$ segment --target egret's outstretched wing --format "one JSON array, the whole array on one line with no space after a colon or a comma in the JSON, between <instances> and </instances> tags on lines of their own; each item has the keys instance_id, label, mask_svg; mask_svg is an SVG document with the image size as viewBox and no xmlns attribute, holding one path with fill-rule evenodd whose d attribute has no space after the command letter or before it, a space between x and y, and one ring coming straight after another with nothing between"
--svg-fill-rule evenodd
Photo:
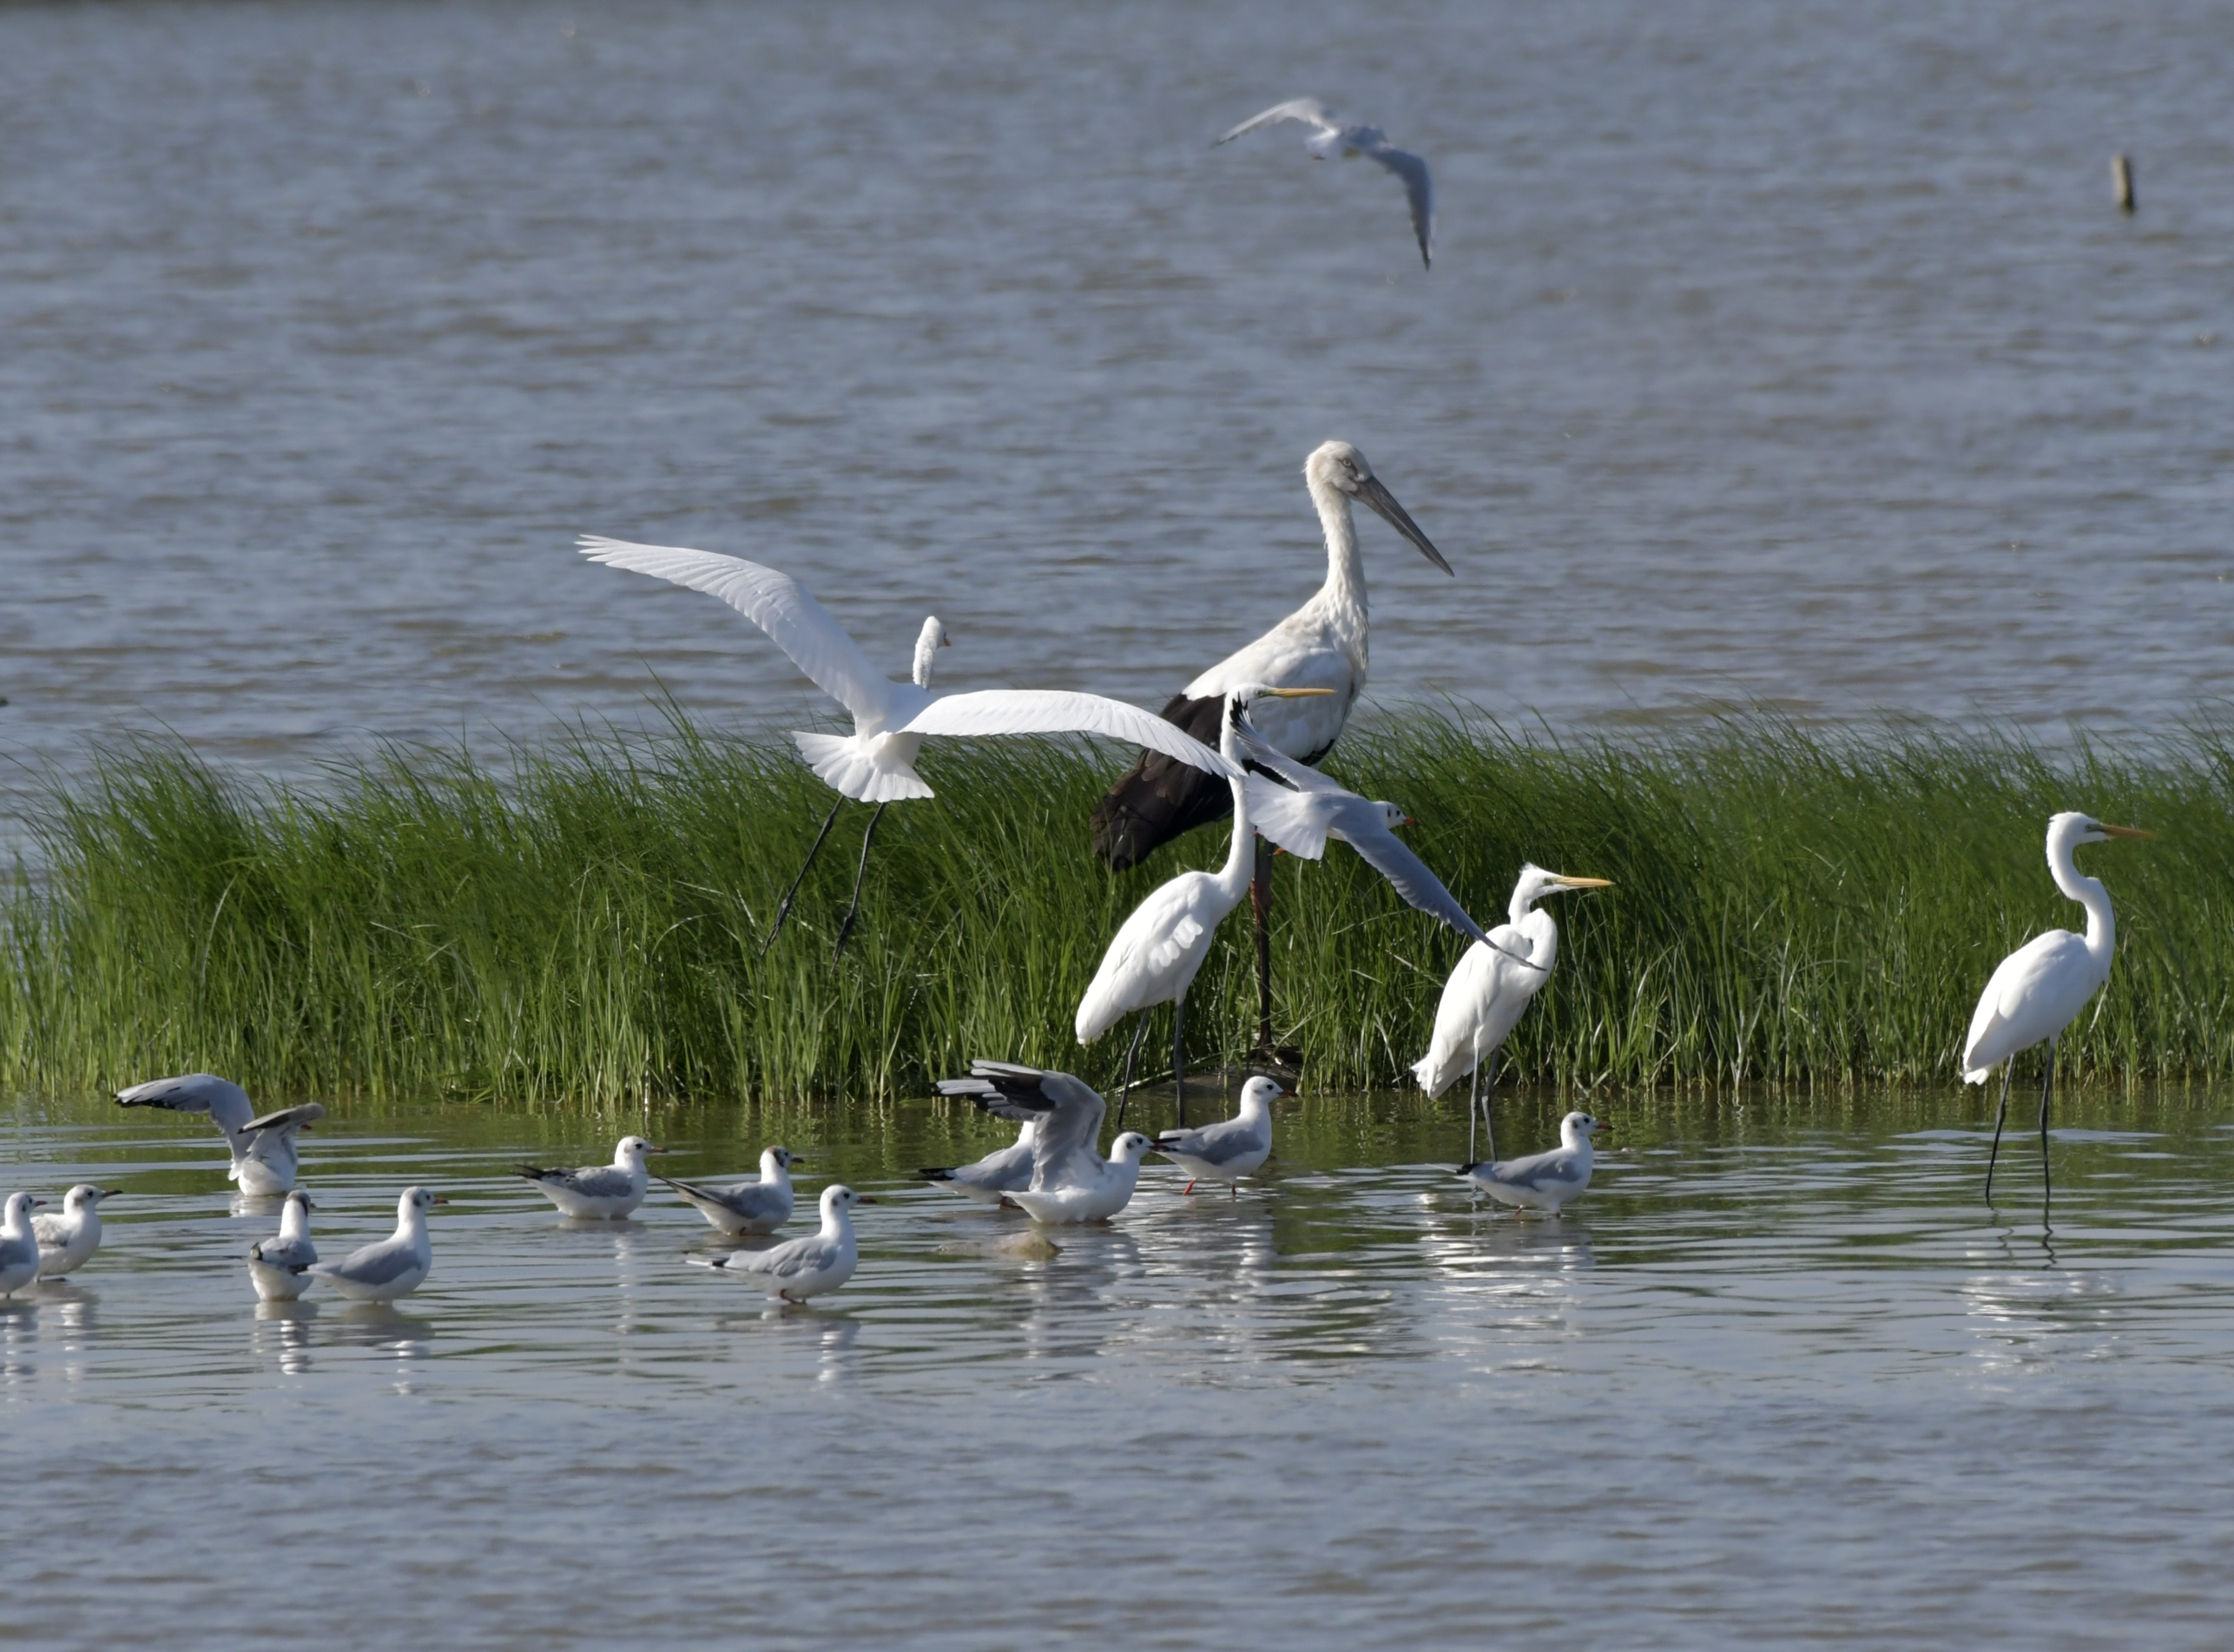
<instances>
[{"instance_id":1,"label":"egret's outstretched wing","mask_svg":"<svg viewBox=\"0 0 2234 1652\"><path fill-rule=\"evenodd\" d=\"M1425 265L1431 267L1433 221L1433 186L1428 167L1420 156L1391 147L1383 141L1362 146L1361 152L1400 178L1407 188L1412 222Z\"/></svg>"},{"instance_id":2,"label":"egret's outstretched wing","mask_svg":"<svg viewBox=\"0 0 2234 1652\"><path fill-rule=\"evenodd\" d=\"M903 726L904 732L930 735L976 736L1072 733L1100 735L1144 747L1213 774L1229 777L1233 770L1219 753L1158 716L1126 703L1095 694L1068 691L994 689L949 694L935 700Z\"/></svg>"},{"instance_id":3,"label":"egret's outstretched wing","mask_svg":"<svg viewBox=\"0 0 2234 1652\"><path fill-rule=\"evenodd\" d=\"M1213 148L1269 125L1288 120L1299 121L1330 131L1337 128L1330 114L1318 100L1306 97L1291 100L1274 106L1236 126L1215 142Z\"/></svg>"},{"instance_id":4,"label":"egret's outstretched wing","mask_svg":"<svg viewBox=\"0 0 2234 1652\"><path fill-rule=\"evenodd\" d=\"M736 557L689 549L630 543L596 536L582 536L577 547L592 561L653 576L720 597L765 631L808 677L858 717L888 723L909 714L922 701L922 690L895 683L880 673L835 619L790 576Z\"/></svg>"},{"instance_id":5,"label":"egret's outstretched wing","mask_svg":"<svg viewBox=\"0 0 2234 1652\"><path fill-rule=\"evenodd\" d=\"M126 1107L152 1106L188 1113L207 1113L229 1140L251 1125L254 1109L246 1092L234 1083L212 1074L201 1073L147 1082L116 1093L117 1104Z\"/></svg>"}]
</instances>

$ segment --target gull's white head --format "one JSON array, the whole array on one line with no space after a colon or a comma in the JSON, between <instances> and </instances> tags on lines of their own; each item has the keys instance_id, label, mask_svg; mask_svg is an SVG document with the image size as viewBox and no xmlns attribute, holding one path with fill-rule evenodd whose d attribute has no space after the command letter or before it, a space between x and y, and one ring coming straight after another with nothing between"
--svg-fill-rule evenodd
<instances>
[{"instance_id":1,"label":"gull's white head","mask_svg":"<svg viewBox=\"0 0 2234 1652\"><path fill-rule=\"evenodd\" d=\"M1418 549L1426 558L1446 573L1453 572L1447 562L1374 471L1364 455L1350 443L1337 439L1325 442L1308 457L1305 468L1307 482L1315 497L1322 499L1333 496L1365 503Z\"/></svg>"},{"instance_id":2,"label":"gull's white head","mask_svg":"<svg viewBox=\"0 0 2234 1652\"><path fill-rule=\"evenodd\" d=\"M823 1220L827 1221L857 1206L878 1202L873 1197L860 1195L843 1184L834 1184L825 1189L819 1201Z\"/></svg>"},{"instance_id":3,"label":"gull's white head","mask_svg":"<svg viewBox=\"0 0 2234 1652\"><path fill-rule=\"evenodd\" d=\"M415 1218L423 1218L427 1211L436 1205L446 1204L448 1200L420 1187L407 1188L399 1198L399 1219L407 1222Z\"/></svg>"},{"instance_id":4,"label":"gull's white head","mask_svg":"<svg viewBox=\"0 0 2234 1652\"><path fill-rule=\"evenodd\" d=\"M1596 1134L1611 1130L1610 1126L1581 1111L1572 1111L1565 1116L1561 1122L1560 1132L1563 1145L1570 1149L1589 1142Z\"/></svg>"},{"instance_id":5,"label":"gull's white head","mask_svg":"<svg viewBox=\"0 0 2234 1652\"><path fill-rule=\"evenodd\" d=\"M1413 823L1412 818L1399 806L1383 800L1374 805L1382 813L1385 825L1393 831Z\"/></svg>"},{"instance_id":6,"label":"gull's white head","mask_svg":"<svg viewBox=\"0 0 2234 1652\"><path fill-rule=\"evenodd\" d=\"M616 1167L633 1169L641 1168L643 1157L647 1155L663 1155L667 1150L655 1145L641 1136L629 1135L620 1139L616 1147L614 1162Z\"/></svg>"},{"instance_id":7,"label":"gull's white head","mask_svg":"<svg viewBox=\"0 0 2234 1652\"><path fill-rule=\"evenodd\" d=\"M64 1199L64 1210L70 1214L77 1214L89 1208L96 1207L113 1192L90 1184L77 1184L68 1190Z\"/></svg>"},{"instance_id":8,"label":"gull's white head","mask_svg":"<svg viewBox=\"0 0 2234 1652\"><path fill-rule=\"evenodd\" d=\"M9 1196L4 1207L4 1225L9 1230L21 1231L27 1225L29 1210L43 1206L46 1202L27 1193L17 1193Z\"/></svg>"},{"instance_id":9,"label":"gull's white head","mask_svg":"<svg viewBox=\"0 0 2234 1652\"><path fill-rule=\"evenodd\" d=\"M1293 1096L1295 1092L1293 1087L1263 1076L1250 1077L1244 1084L1239 1096L1241 1107L1245 1110L1255 1109L1269 1109L1279 1098Z\"/></svg>"},{"instance_id":10,"label":"gull's white head","mask_svg":"<svg viewBox=\"0 0 2234 1652\"><path fill-rule=\"evenodd\" d=\"M1130 1163L1137 1164L1144 1155L1154 1149L1155 1144L1149 1137L1137 1132L1127 1131L1112 1141L1109 1155L1109 1162L1115 1164Z\"/></svg>"},{"instance_id":11,"label":"gull's white head","mask_svg":"<svg viewBox=\"0 0 2234 1652\"><path fill-rule=\"evenodd\" d=\"M940 619L932 615L924 621L915 648L913 666L913 680L919 688L927 690L931 686L932 671L938 648L951 646L951 640Z\"/></svg>"},{"instance_id":12,"label":"gull's white head","mask_svg":"<svg viewBox=\"0 0 2234 1652\"><path fill-rule=\"evenodd\" d=\"M781 1145L766 1149L761 1157L761 1174L764 1179L771 1179L787 1174L793 1164L802 1161Z\"/></svg>"}]
</instances>

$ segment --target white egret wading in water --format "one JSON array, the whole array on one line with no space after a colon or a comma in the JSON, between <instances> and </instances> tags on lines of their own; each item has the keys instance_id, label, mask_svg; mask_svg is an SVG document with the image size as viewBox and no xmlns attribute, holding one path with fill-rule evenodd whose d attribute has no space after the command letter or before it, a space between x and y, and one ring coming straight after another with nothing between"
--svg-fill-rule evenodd
<instances>
[{"instance_id":1,"label":"white egret wading in water","mask_svg":"<svg viewBox=\"0 0 2234 1652\"><path fill-rule=\"evenodd\" d=\"M1220 753L1230 767L1229 801L1234 824L1229 856L1220 872L1184 872L1150 893L1120 926L1077 1008L1074 1030L1081 1045L1091 1044L1124 1016L1169 1002L1174 1009L1173 1055L1178 1126L1185 1127L1184 1001L1192 981L1206 959L1216 928L1249 892L1256 858L1241 747L1242 721L1250 706L1261 701L1334 696L1329 688L1275 688L1252 683L1232 688L1225 694ZM1146 1023L1143 1013L1127 1054L1117 1123L1122 1127L1135 1060Z\"/></svg>"},{"instance_id":2,"label":"white egret wading in water","mask_svg":"<svg viewBox=\"0 0 2234 1652\"><path fill-rule=\"evenodd\" d=\"M1989 1203L2016 1053L2046 1042L2039 1121L2043 1171L2044 1224L2051 1195L2047 1130L2058 1039L2064 1030L2109 977L2115 948L2115 923L2110 900L2100 881L2078 873L2073 857L2075 847L2119 838L2152 839L2154 833L2101 823L2081 813L2064 812L2051 817L2046 832L2046 858L2053 878L2064 896L2084 905L2088 918L2085 934L2053 930L2033 939L2004 959L1993 973L1974 1014L1961 1057L1963 1082L1984 1085L1995 1064L2007 1063L1985 1185Z\"/></svg>"},{"instance_id":3,"label":"white egret wading in water","mask_svg":"<svg viewBox=\"0 0 2234 1652\"><path fill-rule=\"evenodd\" d=\"M1254 722L1271 746L1308 766L1321 760L1337 740L1367 678L1368 600L1351 503L1359 500L1373 510L1447 575L1452 568L1353 445L1335 439L1312 452L1303 470L1322 527L1328 556L1326 581L1310 601L1262 636L1195 678L1163 708L1163 717L1207 743L1220 739L1225 696L1236 686L1321 688L1326 695L1293 707L1260 706ZM1199 826L1226 817L1233 794L1213 773L1144 754L1096 806L1093 814L1095 851L1116 870L1129 869L1158 846ZM1269 845L1255 860L1254 885L1259 1002L1259 1057L1276 1063L1271 1020L1269 917L1271 893Z\"/></svg>"},{"instance_id":4,"label":"white egret wading in water","mask_svg":"<svg viewBox=\"0 0 2234 1652\"><path fill-rule=\"evenodd\" d=\"M1055 690L990 690L934 696L930 688L932 660L948 637L936 616L926 618L917 642L912 682L897 684L883 675L827 611L788 574L738 558L684 548L643 545L585 535L578 546L591 561L649 575L720 597L766 632L810 679L852 713L855 730L850 737L796 731L793 737L813 772L839 794L781 905L762 951L779 932L801 882L847 798L878 806L865 833L851 903L840 926L832 956L840 953L855 920L871 842L884 806L892 801L935 795L915 771L914 762L925 737L1084 734L1125 740L1222 778L1227 767L1209 747L1141 708L1095 694Z\"/></svg>"},{"instance_id":5,"label":"white egret wading in water","mask_svg":"<svg viewBox=\"0 0 2234 1652\"><path fill-rule=\"evenodd\" d=\"M1611 887L1609 880L1553 873L1530 864L1523 866L1509 903L1508 920L1466 951L1449 977L1439 1004L1430 1050L1413 1069L1427 1096L1435 1096L1463 1073L1475 1075L1470 1099L1468 1159L1474 1162L1477 1122L1488 1137L1487 1158L1495 1159L1493 1130L1488 1127L1489 1098L1485 1095L1484 1071L1547 979L1558 952L1558 927L1549 912L1535 909L1537 900L1562 891ZM1494 1069L1489 1072L1487 1088L1493 1090Z\"/></svg>"},{"instance_id":6,"label":"white egret wading in water","mask_svg":"<svg viewBox=\"0 0 2234 1652\"><path fill-rule=\"evenodd\" d=\"M1264 127L1293 120L1314 128L1306 147L1315 160L1367 157L1398 177L1406 188L1413 227L1425 267L1431 267L1433 230L1433 195L1429 168L1421 157L1391 146L1377 127L1339 122L1318 100L1301 97L1278 104L1239 124L1216 140L1214 148Z\"/></svg>"}]
</instances>

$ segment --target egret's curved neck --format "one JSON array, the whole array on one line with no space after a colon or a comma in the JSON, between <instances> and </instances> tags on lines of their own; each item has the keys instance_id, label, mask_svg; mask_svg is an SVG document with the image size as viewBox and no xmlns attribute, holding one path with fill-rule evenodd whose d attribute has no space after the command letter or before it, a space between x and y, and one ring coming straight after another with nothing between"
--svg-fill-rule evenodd
<instances>
[{"instance_id":1,"label":"egret's curved neck","mask_svg":"<svg viewBox=\"0 0 2234 1652\"><path fill-rule=\"evenodd\" d=\"M2082 905L2088 914L2084 943L2099 968L2106 971L2115 947L2115 921L2106 888L2096 879L2081 875L2076 869L2073 855L2074 844L2053 845L2048 856L2051 872L2059 888L2067 898Z\"/></svg>"},{"instance_id":2,"label":"egret's curved neck","mask_svg":"<svg viewBox=\"0 0 2234 1652\"><path fill-rule=\"evenodd\" d=\"M933 624L927 622L918 639L913 666L913 681L918 688L926 692L930 691L939 643L939 635Z\"/></svg>"},{"instance_id":3,"label":"egret's curved neck","mask_svg":"<svg viewBox=\"0 0 2234 1652\"><path fill-rule=\"evenodd\" d=\"M1310 493L1322 525L1328 552L1328 563L1327 581L1321 593L1321 599L1343 608L1354 609L1361 617L1367 613L1367 598L1350 497L1334 486L1314 477L1310 483Z\"/></svg>"},{"instance_id":4,"label":"egret's curved neck","mask_svg":"<svg viewBox=\"0 0 2234 1652\"><path fill-rule=\"evenodd\" d=\"M1541 892L1530 883L1516 886L1508 905L1508 920L1514 927L1524 927Z\"/></svg>"},{"instance_id":5,"label":"egret's curved neck","mask_svg":"<svg viewBox=\"0 0 2234 1652\"><path fill-rule=\"evenodd\" d=\"M1233 800L1233 831L1228 859L1216 879L1220 889L1230 905L1237 904L1253 879L1255 866L1255 834L1248 805L1248 794L1242 766L1243 755L1232 727L1232 714L1229 708L1221 740L1221 753L1236 769L1230 783Z\"/></svg>"}]
</instances>

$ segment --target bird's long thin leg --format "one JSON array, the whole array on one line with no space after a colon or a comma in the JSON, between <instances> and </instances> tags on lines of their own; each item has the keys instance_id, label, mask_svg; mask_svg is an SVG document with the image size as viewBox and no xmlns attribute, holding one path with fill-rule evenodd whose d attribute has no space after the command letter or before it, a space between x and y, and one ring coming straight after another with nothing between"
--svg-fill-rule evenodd
<instances>
[{"instance_id":1,"label":"bird's long thin leg","mask_svg":"<svg viewBox=\"0 0 2234 1652\"><path fill-rule=\"evenodd\" d=\"M840 925L832 955L834 963L840 954L854 925L872 839L886 804L879 804L865 833L856 879L849 908Z\"/></svg>"},{"instance_id":2,"label":"bird's long thin leg","mask_svg":"<svg viewBox=\"0 0 2234 1652\"><path fill-rule=\"evenodd\" d=\"M1186 1128L1183 1015L1184 994L1174 1002L1173 1057L1176 1095L1176 1124L1179 1129Z\"/></svg>"},{"instance_id":3,"label":"bird's long thin leg","mask_svg":"<svg viewBox=\"0 0 2234 1652\"><path fill-rule=\"evenodd\" d=\"M1486 1062L1481 1063L1488 1069L1488 1076L1485 1085L1482 1103L1482 1121L1484 1135L1487 1146L1489 1161L1493 1163L1496 1160L1492 1109L1500 1050L1493 1050Z\"/></svg>"},{"instance_id":4,"label":"bird's long thin leg","mask_svg":"<svg viewBox=\"0 0 2234 1652\"><path fill-rule=\"evenodd\" d=\"M2013 1053L2005 1065L2005 1074L1987 1175L1985 1195L1987 1201L1990 1207L1993 1180L2007 1109L2011 1082L2013 1073L2014 1056Z\"/></svg>"},{"instance_id":5,"label":"bird's long thin leg","mask_svg":"<svg viewBox=\"0 0 2234 1652\"><path fill-rule=\"evenodd\" d=\"M1477 1060L1470 1076L1469 1116L1469 1142L1467 1162L1469 1168L1479 1162L1476 1151L1480 1109L1481 1063Z\"/></svg>"},{"instance_id":6,"label":"bird's long thin leg","mask_svg":"<svg viewBox=\"0 0 2234 1652\"><path fill-rule=\"evenodd\" d=\"M830 832L840 809L846 800L841 795L833 805L794 879L782 898L774 923L760 950L760 955L763 957L774 940L788 917L796 894L809 867Z\"/></svg>"},{"instance_id":7,"label":"bird's long thin leg","mask_svg":"<svg viewBox=\"0 0 2234 1652\"><path fill-rule=\"evenodd\" d=\"M1115 1129L1117 1133L1122 1133L1137 1056L1144 1037L1148 1018L1147 1010L1137 1012L1135 1033L1129 1045L1121 1083L1120 1103L1117 1115Z\"/></svg>"},{"instance_id":8,"label":"bird's long thin leg","mask_svg":"<svg viewBox=\"0 0 2234 1652\"><path fill-rule=\"evenodd\" d=\"M1269 922L1272 898L1272 846L1261 837L1255 842L1255 859L1251 889L1255 938L1260 1024L1258 1051L1261 1059L1271 1060L1275 1048L1272 1016L1271 956Z\"/></svg>"},{"instance_id":9,"label":"bird's long thin leg","mask_svg":"<svg viewBox=\"0 0 2234 1652\"><path fill-rule=\"evenodd\" d=\"M2039 1126L2042 1160L2043 1184L2043 1230L2048 1228L2052 1195L2048 1151L2048 1128L2053 1074L2056 1058L2056 1043L2051 1039L2048 1048L2041 1095Z\"/></svg>"}]
</instances>

